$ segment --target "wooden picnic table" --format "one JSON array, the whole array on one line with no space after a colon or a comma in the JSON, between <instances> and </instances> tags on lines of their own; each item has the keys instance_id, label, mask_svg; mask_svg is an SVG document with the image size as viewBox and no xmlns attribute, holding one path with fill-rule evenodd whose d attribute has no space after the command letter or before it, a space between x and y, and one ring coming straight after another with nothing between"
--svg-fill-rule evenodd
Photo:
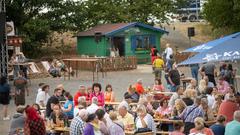
<instances>
[{"instance_id":1,"label":"wooden picnic table","mask_svg":"<svg viewBox=\"0 0 240 135\"><path fill-rule=\"evenodd\" d=\"M124 131L125 133L125 135L149 135L153 135L153 132L149 132L139 133L135 134L135 133L134 129L133 131Z\"/></svg>"},{"instance_id":2,"label":"wooden picnic table","mask_svg":"<svg viewBox=\"0 0 240 135\"><path fill-rule=\"evenodd\" d=\"M46 130L49 131L62 132L70 132L70 128L68 127L55 127L53 128L46 126Z\"/></svg>"},{"instance_id":3,"label":"wooden picnic table","mask_svg":"<svg viewBox=\"0 0 240 135\"><path fill-rule=\"evenodd\" d=\"M166 131L156 131L156 134L159 135L169 135L170 132ZM151 132L145 132L143 133L139 133L135 134L135 135L152 135L155 133ZM125 133L125 135L134 135L134 132L135 133L135 131L124 131Z\"/></svg>"},{"instance_id":4,"label":"wooden picnic table","mask_svg":"<svg viewBox=\"0 0 240 135\"><path fill-rule=\"evenodd\" d=\"M105 102L106 105L118 105L122 102ZM138 103L131 103L129 104L130 106L134 105L138 105Z\"/></svg>"},{"instance_id":5,"label":"wooden picnic table","mask_svg":"<svg viewBox=\"0 0 240 135\"><path fill-rule=\"evenodd\" d=\"M180 122L183 122L183 120L175 120L164 118L154 118L155 123L156 122L168 124L172 124ZM204 123L208 126L210 126L216 123L216 120L212 120L210 121L205 121Z\"/></svg>"},{"instance_id":6,"label":"wooden picnic table","mask_svg":"<svg viewBox=\"0 0 240 135\"><path fill-rule=\"evenodd\" d=\"M119 105L121 103L119 102L105 102L106 105Z\"/></svg>"},{"instance_id":7,"label":"wooden picnic table","mask_svg":"<svg viewBox=\"0 0 240 135\"><path fill-rule=\"evenodd\" d=\"M154 118L154 121L157 122L168 124L172 124L180 122L183 122L183 120L175 120L164 118Z\"/></svg>"},{"instance_id":8,"label":"wooden picnic table","mask_svg":"<svg viewBox=\"0 0 240 135\"><path fill-rule=\"evenodd\" d=\"M159 94L168 95L172 95L176 92L166 92L156 91L152 91L151 94Z\"/></svg>"},{"instance_id":9,"label":"wooden picnic table","mask_svg":"<svg viewBox=\"0 0 240 135\"><path fill-rule=\"evenodd\" d=\"M78 76L79 62L90 62L92 66L92 72L93 82L95 79L95 71L97 71L97 79L98 77L97 62L98 64L99 60L98 58L90 58L92 59L86 58L74 58L72 59L63 59L64 62L68 63L68 71L70 71L71 63L72 62L74 62L76 65L76 77ZM70 81L70 78L71 74L68 74L68 78ZM65 78L65 71L64 73L64 80Z\"/></svg>"}]
</instances>

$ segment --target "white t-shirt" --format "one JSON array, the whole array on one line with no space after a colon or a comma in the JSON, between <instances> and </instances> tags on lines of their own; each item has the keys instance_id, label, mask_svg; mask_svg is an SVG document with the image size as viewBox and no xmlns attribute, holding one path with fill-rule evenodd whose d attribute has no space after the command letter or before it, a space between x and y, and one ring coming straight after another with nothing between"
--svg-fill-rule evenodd
<instances>
[{"instance_id":1,"label":"white t-shirt","mask_svg":"<svg viewBox=\"0 0 240 135\"><path fill-rule=\"evenodd\" d=\"M146 115L143 119L147 126L149 128L153 131L151 132L155 132L153 133L156 134L156 128L153 118L150 114L146 114ZM136 127L137 129L142 128L143 128L142 122L141 121L139 117L137 117L136 120Z\"/></svg>"},{"instance_id":2,"label":"white t-shirt","mask_svg":"<svg viewBox=\"0 0 240 135\"><path fill-rule=\"evenodd\" d=\"M89 114L91 114L95 113L97 109L99 109L98 105L94 104L91 104L91 105L86 108L88 109L86 109Z\"/></svg>"},{"instance_id":3,"label":"white t-shirt","mask_svg":"<svg viewBox=\"0 0 240 135\"><path fill-rule=\"evenodd\" d=\"M113 51L110 51L110 57L116 57L115 51L111 50Z\"/></svg>"},{"instance_id":4,"label":"white t-shirt","mask_svg":"<svg viewBox=\"0 0 240 135\"><path fill-rule=\"evenodd\" d=\"M41 92L42 90L42 88L39 88L37 93Z\"/></svg>"},{"instance_id":5,"label":"white t-shirt","mask_svg":"<svg viewBox=\"0 0 240 135\"><path fill-rule=\"evenodd\" d=\"M208 105L211 109L212 108L215 101L215 99L213 95L209 95L207 94Z\"/></svg>"},{"instance_id":6,"label":"white t-shirt","mask_svg":"<svg viewBox=\"0 0 240 135\"><path fill-rule=\"evenodd\" d=\"M136 127L139 128L143 128L143 127L142 123L140 119L137 119L136 122ZM148 123L148 118L146 116L142 119L144 120L147 125Z\"/></svg>"},{"instance_id":7,"label":"white t-shirt","mask_svg":"<svg viewBox=\"0 0 240 135\"><path fill-rule=\"evenodd\" d=\"M44 92L45 91L40 91L37 95L36 99L36 103L39 104L40 104L40 101L44 101L43 102L46 107L47 102L50 97L49 94Z\"/></svg>"},{"instance_id":8,"label":"white t-shirt","mask_svg":"<svg viewBox=\"0 0 240 135\"><path fill-rule=\"evenodd\" d=\"M172 48L168 47L167 47L164 52L166 55L166 59L170 59L170 55L174 54L173 53L173 52Z\"/></svg>"}]
</instances>

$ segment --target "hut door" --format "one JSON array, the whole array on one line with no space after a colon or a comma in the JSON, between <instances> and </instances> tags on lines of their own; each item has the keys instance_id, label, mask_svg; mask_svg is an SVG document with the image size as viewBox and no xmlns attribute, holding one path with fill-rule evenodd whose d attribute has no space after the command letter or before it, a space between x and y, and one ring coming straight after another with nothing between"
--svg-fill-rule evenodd
<instances>
[{"instance_id":1,"label":"hut door","mask_svg":"<svg viewBox=\"0 0 240 135\"><path fill-rule=\"evenodd\" d=\"M116 50L117 48L119 52L119 56L125 56L125 43L124 45L125 41L125 38L123 37L114 37L113 39L113 43Z\"/></svg>"}]
</instances>

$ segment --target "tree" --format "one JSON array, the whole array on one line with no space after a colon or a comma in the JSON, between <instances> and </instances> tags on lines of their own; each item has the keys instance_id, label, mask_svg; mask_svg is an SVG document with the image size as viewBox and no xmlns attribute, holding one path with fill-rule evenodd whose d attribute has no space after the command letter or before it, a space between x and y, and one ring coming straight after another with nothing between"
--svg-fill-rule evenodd
<instances>
[{"instance_id":1,"label":"tree","mask_svg":"<svg viewBox=\"0 0 240 135\"><path fill-rule=\"evenodd\" d=\"M87 10L88 11L88 15L87 15L90 26L93 26L100 23L106 23L127 22L140 22L153 25L157 23L158 24L163 22L167 20L166 15L168 13L173 12L176 7L175 4L181 5L179 4L184 2L185 1L187 0L174 0L176 1L170 0L89 0L85 2L86 11Z\"/></svg>"},{"instance_id":2,"label":"tree","mask_svg":"<svg viewBox=\"0 0 240 135\"><path fill-rule=\"evenodd\" d=\"M235 32L240 30L240 24L239 26L240 20L240 1L238 0L227 0L229 1L223 0L208 0L204 7L204 13L203 11L206 20L210 22L214 29L224 28L222 29L231 29L232 32Z\"/></svg>"},{"instance_id":3,"label":"tree","mask_svg":"<svg viewBox=\"0 0 240 135\"><path fill-rule=\"evenodd\" d=\"M6 1L7 19L9 21L13 21L15 25L17 34L24 36L23 49L24 52L27 56L36 57L39 55L42 45L46 42L47 38L52 31L56 31L60 32L68 30L75 29L72 21L75 21L71 17L71 13L76 10L75 6L76 6L74 1L70 0L64 1L66 0L10 0Z\"/></svg>"},{"instance_id":4,"label":"tree","mask_svg":"<svg viewBox=\"0 0 240 135\"><path fill-rule=\"evenodd\" d=\"M69 31L67 30L76 31L82 31L87 29L98 24L112 23L129 22L140 22L153 25L157 23L161 23L167 20L166 14L173 11L177 7L176 4L186 0L86 0L82 1L70 0L7 0L6 6L7 12L7 20L10 21L10 20L14 22L18 34L24 36L23 49L24 52L27 56L36 57L40 51L41 47L47 42L48 37L51 33L55 31L60 32Z\"/></svg>"}]
</instances>

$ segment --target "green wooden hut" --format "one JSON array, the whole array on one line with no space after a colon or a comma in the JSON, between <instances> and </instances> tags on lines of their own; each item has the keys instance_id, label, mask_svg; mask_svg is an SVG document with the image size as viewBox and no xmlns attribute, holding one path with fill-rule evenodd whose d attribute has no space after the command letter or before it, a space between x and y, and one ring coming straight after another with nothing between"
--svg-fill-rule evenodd
<instances>
[{"instance_id":1,"label":"green wooden hut","mask_svg":"<svg viewBox=\"0 0 240 135\"><path fill-rule=\"evenodd\" d=\"M163 34L168 33L167 31L148 25L140 23L135 22L133 23L126 23L106 24L98 25L86 31L78 33L77 38L77 50L79 55L100 56L110 56L110 52L112 48L119 50L119 56L136 56L139 63L145 63L150 62L150 48L154 46L160 51L160 40Z\"/></svg>"}]
</instances>

